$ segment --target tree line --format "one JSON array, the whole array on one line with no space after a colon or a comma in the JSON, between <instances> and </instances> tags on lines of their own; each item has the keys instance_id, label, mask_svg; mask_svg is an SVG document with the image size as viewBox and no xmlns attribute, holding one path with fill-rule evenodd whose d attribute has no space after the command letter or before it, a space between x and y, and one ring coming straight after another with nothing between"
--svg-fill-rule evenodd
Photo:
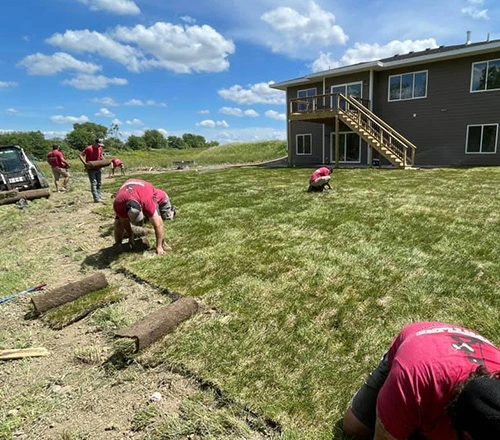
<instances>
[{"instance_id":1,"label":"tree line","mask_svg":"<svg viewBox=\"0 0 500 440\"><path fill-rule=\"evenodd\" d=\"M96 138L104 139L105 150L114 153L125 150L142 150L175 148L176 149L202 148L218 146L218 141L207 142L203 136L187 133L183 134L182 137L174 136L165 137L159 130L146 130L142 136L131 135L125 142L120 139L119 128L116 124L108 128L103 125L90 122L72 124L74 129L63 138L46 139L44 135L39 131L0 133L0 145L18 144L39 159L43 159L54 143L59 144L66 157L74 158L87 146L93 143Z\"/></svg>"}]
</instances>

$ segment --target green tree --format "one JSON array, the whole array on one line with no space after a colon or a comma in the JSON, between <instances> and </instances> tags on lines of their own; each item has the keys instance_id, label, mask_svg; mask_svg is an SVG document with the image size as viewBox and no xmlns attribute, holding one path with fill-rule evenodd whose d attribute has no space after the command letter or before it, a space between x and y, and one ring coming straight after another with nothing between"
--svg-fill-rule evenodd
<instances>
[{"instance_id":1,"label":"green tree","mask_svg":"<svg viewBox=\"0 0 500 440\"><path fill-rule=\"evenodd\" d=\"M184 145L187 148L202 148L206 146L206 141L204 137L200 135L196 135L188 133L184 133L182 137Z\"/></svg>"},{"instance_id":2,"label":"green tree","mask_svg":"<svg viewBox=\"0 0 500 440\"><path fill-rule=\"evenodd\" d=\"M112 152L117 152L121 151L125 149L125 145L123 141L120 139L116 137L108 137L105 142L105 146L106 150L108 150Z\"/></svg>"},{"instance_id":3,"label":"green tree","mask_svg":"<svg viewBox=\"0 0 500 440\"><path fill-rule=\"evenodd\" d=\"M106 138L108 130L105 126L98 124L90 122L80 123L75 123L73 126L73 130L67 134L65 139L68 144L74 149L78 151L82 151L85 147L93 143L96 138Z\"/></svg>"},{"instance_id":4,"label":"green tree","mask_svg":"<svg viewBox=\"0 0 500 440\"><path fill-rule=\"evenodd\" d=\"M146 130L143 135L143 138L148 149L162 149L168 147L168 143L164 136L157 130Z\"/></svg>"},{"instance_id":5,"label":"green tree","mask_svg":"<svg viewBox=\"0 0 500 440\"><path fill-rule=\"evenodd\" d=\"M15 131L17 132L12 132L0 134L0 145L14 144L23 147L28 152L34 155L37 159L41 160L44 159L51 145L51 141L46 140L43 134L39 131L33 131L25 132Z\"/></svg>"},{"instance_id":6,"label":"green tree","mask_svg":"<svg viewBox=\"0 0 500 440\"><path fill-rule=\"evenodd\" d=\"M183 149L185 147L184 146L182 138L175 136L171 135L173 136L168 136L167 143L169 148Z\"/></svg>"},{"instance_id":7,"label":"green tree","mask_svg":"<svg viewBox=\"0 0 500 440\"><path fill-rule=\"evenodd\" d=\"M135 150L146 150L146 144L143 138L144 137L134 136L136 135L131 135L127 140L125 144L125 145L128 149Z\"/></svg>"}]
</instances>

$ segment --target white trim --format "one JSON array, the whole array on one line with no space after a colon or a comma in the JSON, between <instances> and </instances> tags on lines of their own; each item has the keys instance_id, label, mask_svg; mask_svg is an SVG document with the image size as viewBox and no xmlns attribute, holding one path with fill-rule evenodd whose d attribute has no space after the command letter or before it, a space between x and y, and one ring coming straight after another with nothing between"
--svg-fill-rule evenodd
<instances>
[{"instance_id":1,"label":"white trim","mask_svg":"<svg viewBox=\"0 0 500 440\"><path fill-rule=\"evenodd\" d=\"M485 88L484 90L474 90L472 89L473 85L474 71L474 65L486 63L487 64L487 68L486 77L488 77L488 75L489 63L493 61L500 61L500 58L495 58L497 59L493 59L482 61L472 63L471 68L470 92L471 93L491 92L500 91L500 88L490 89Z\"/></svg>"},{"instance_id":2,"label":"white trim","mask_svg":"<svg viewBox=\"0 0 500 440\"><path fill-rule=\"evenodd\" d=\"M497 150L498 142L498 137L499 133L498 132L499 124L497 123L489 123L491 124L485 123L487 124L471 124L467 125L466 137L465 150L465 154L496 154ZM483 135L484 127L487 126L495 126L496 128L495 146L495 150L491 152L485 152L481 151L482 149ZM480 151L475 152L471 152L467 151L469 134L469 128L472 127L481 127L481 138Z\"/></svg>"},{"instance_id":3,"label":"white trim","mask_svg":"<svg viewBox=\"0 0 500 440\"><path fill-rule=\"evenodd\" d=\"M419 70L421 71L408 72L400 74L390 75L388 77L388 97L387 95L388 102L395 102L412 100L419 99L423 99L427 98L428 82L428 70ZM403 77L401 76L412 74L414 78L417 73L426 73L425 80L425 96L422 96L406 98L392 99L390 98L391 90L390 86L391 78L398 77ZM415 81L413 81L413 85L412 96L414 92ZM401 95L401 89L400 92Z\"/></svg>"},{"instance_id":4,"label":"white trim","mask_svg":"<svg viewBox=\"0 0 500 440\"><path fill-rule=\"evenodd\" d=\"M311 133L308 133L304 134L296 134L295 145L295 152L296 156L310 156L312 155L313 145L313 138ZM299 136L303 137L308 136L310 137L310 153L299 153L298 150L298 140Z\"/></svg>"}]
</instances>

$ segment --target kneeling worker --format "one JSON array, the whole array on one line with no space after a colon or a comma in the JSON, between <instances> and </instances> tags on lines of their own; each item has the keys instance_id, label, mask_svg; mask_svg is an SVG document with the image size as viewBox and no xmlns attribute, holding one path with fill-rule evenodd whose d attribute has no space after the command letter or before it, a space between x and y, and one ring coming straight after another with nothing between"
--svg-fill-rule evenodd
<instances>
[{"instance_id":1,"label":"kneeling worker","mask_svg":"<svg viewBox=\"0 0 500 440\"><path fill-rule=\"evenodd\" d=\"M331 178L332 168L328 167L322 167L315 170L312 174L309 180L309 186L307 192L319 192L323 191L326 186L331 190L330 182L329 184Z\"/></svg>"},{"instance_id":2,"label":"kneeling worker","mask_svg":"<svg viewBox=\"0 0 500 440\"><path fill-rule=\"evenodd\" d=\"M175 213L175 207L171 206L169 198L166 192L156 188L150 183L141 179L129 179L122 185L117 193L113 204L113 208L116 214L114 228L114 232L115 244L120 244L126 232L129 239L129 243L133 243L134 237L131 225L141 225L145 220L149 220L154 229L156 240L156 252L159 256L164 254L166 245L164 238L163 225L163 220L172 220Z\"/></svg>"}]
</instances>

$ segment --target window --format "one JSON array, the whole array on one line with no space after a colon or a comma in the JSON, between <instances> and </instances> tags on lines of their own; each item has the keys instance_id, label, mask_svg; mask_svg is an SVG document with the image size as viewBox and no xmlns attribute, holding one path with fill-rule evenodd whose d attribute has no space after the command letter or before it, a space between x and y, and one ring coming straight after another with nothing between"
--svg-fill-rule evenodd
<instances>
[{"instance_id":1,"label":"window","mask_svg":"<svg viewBox=\"0 0 500 440\"><path fill-rule=\"evenodd\" d=\"M300 98L305 98L304 101L308 101L308 105L307 103L298 103L297 110L298 111L307 111L311 105L312 103L312 98L310 97L316 96L317 92L317 88L309 88L311 89L299 90L297 93L297 97Z\"/></svg>"},{"instance_id":2,"label":"window","mask_svg":"<svg viewBox=\"0 0 500 440\"><path fill-rule=\"evenodd\" d=\"M467 130L466 153L475 154L473 153L484 154L492 154L496 153L496 149L498 133L498 124L483 125L470 125Z\"/></svg>"},{"instance_id":3,"label":"window","mask_svg":"<svg viewBox=\"0 0 500 440\"><path fill-rule=\"evenodd\" d=\"M349 163L361 163L361 139L359 135L353 132L340 132L339 145L340 162ZM333 131L330 138L331 140L331 153L333 158L335 146L335 134Z\"/></svg>"},{"instance_id":4,"label":"window","mask_svg":"<svg viewBox=\"0 0 500 440\"><path fill-rule=\"evenodd\" d=\"M494 90L500 89L500 59L494 60L483 62L473 63L472 67L471 92Z\"/></svg>"},{"instance_id":5,"label":"window","mask_svg":"<svg viewBox=\"0 0 500 440\"><path fill-rule=\"evenodd\" d=\"M310 134L301 134L296 136L296 151L297 155L311 155L312 153L312 135Z\"/></svg>"},{"instance_id":6,"label":"window","mask_svg":"<svg viewBox=\"0 0 500 440\"><path fill-rule=\"evenodd\" d=\"M389 76L389 101L407 100L410 99L425 98L427 93L427 71L423 71L419 72L409 73L406 74Z\"/></svg>"},{"instance_id":7,"label":"window","mask_svg":"<svg viewBox=\"0 0 500 440\"><path fill-rule=\"evenodd\" d=\"M362 82L357 82L355 83L343 84L339 85L335 85L331 87L331 93L339 93L347 97L352 96L356 98L362 98ZM332 97L332 102L331 107L335 109L335 101L333 101L336 97ZM345 102L342 102L340 105L341 108L345 110Z\"/></svg>"}]
</instances>

